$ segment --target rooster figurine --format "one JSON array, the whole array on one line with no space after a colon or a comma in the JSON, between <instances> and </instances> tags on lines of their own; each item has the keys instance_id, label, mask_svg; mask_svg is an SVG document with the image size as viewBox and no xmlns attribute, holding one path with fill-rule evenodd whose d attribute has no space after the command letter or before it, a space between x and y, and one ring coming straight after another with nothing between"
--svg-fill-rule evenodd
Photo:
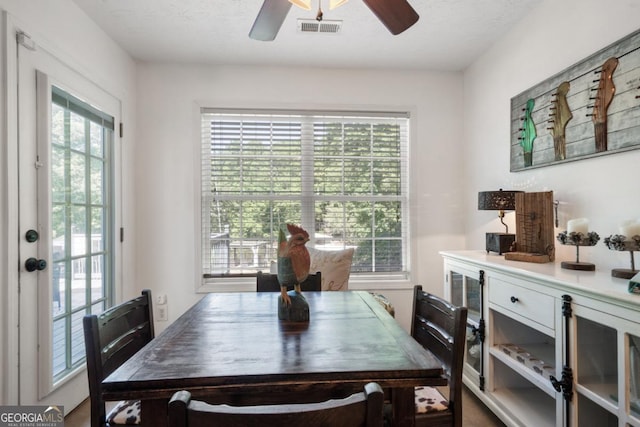
<instances>
[{"instance_id":1,"label":"rooster figurine","mask_svg":"<svg viewBox=\"0 0 640 427\"><path fill-rule=\"evenodd\" d=\"M309 273L310 265L310 255L308 250L305 245L309 240L309 234L302 228L293 224L287 224L287 228L290 234L288 242L282 229L279 231L278 260L277 266L278 266L277 276L281 289L281 296L283 301L286 306L291 306L291 298L287 293L287 287L293 285L296 294L301 294L300 283L306 279Z\"/></svg>"}]
</instances>

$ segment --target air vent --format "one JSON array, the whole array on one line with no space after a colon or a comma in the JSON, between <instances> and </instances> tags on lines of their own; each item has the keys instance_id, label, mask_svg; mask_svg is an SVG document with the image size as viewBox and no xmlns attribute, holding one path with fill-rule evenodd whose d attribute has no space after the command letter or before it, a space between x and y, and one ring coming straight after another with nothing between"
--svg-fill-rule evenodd
<instances>
[{"instance_id":1,"label":"air vent","mask_svg":"<svg viewBox=\"0 0 640 427\"><path fill-rule=\"evenodd\" d=\"M318 21L314 19L298 19L297 28L299 32L310 33L325 33L336 34L340 32L343 21L337 20L330 20Z\"/></svg>"}]
</instances>

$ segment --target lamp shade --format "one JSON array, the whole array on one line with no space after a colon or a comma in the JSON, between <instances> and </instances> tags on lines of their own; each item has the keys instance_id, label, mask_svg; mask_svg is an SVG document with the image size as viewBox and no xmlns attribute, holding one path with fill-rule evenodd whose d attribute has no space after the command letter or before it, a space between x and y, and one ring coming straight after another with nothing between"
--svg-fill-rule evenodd
<instances>
[{"instance_id":1,"label":"lamp shade","mask_svg":"<svg viewBox=\"0 0 640 427\"><path fill-rule=\"evenodd\" d=\"M522 193L522 191L504 191L501 189L498 191L487 191L478 193L478 210L515 210L515 195L518 193Z\"/></svg>"}]
</instances>

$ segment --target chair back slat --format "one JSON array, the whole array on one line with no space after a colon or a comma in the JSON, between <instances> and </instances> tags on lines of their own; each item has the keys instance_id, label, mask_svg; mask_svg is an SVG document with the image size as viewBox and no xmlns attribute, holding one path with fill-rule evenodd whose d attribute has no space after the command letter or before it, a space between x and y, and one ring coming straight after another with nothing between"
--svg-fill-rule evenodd
<instances>
[{"instance_id":1,"label":"chair back slat","mask_svg":"<svg viewBox=\"0 0 640 427\"><path fill-rule=\"evenodd\" d=\"M120 335L123 335L123 331L135 328L149 321L148 309L149 303L146 297L142 295L131 300L124 302L105 311L97 315L100 331L100 345L104 347L109 343L117 340ZM148 325L148 330L153 333L153 325Z\"/></svg>"},{"instance_id":2,"label":"chair back slat","mask_svg":"<svg viewBox=\"0 0 640 427\"><path fill-rule=\"evenodd\" d=\"M257 277L257 286L256 288L257 292L280 292L280 285L276 274L258 272ZM307 291L321 291L321 272L317 272L309 275L301 284L301 289L303 292ZM293 290L293 287L289 288Z\"/></svg>"},{"instance_id":3,"label":"chair back slat","mask_svg":"<svg viewBox=\"0 0 640 427\"><path fill-rule=\"evenodd\" d=\"M146 345L152 339L148 321L141 324L130 329L124 334L112 341L102 348L101 356L103 367L103 375L105 379L108 376L122 364Z\"/></svg>"},{"instance_id":4,"label":"chair back slat","mask_svg":"<svg viewBox=\"0 0 640 427\"><path fill-rule=\"evenodd\" d=\"M422 318L416 318L416 327L413 336L422 346L426 348L437 357L443 366L448 377L450 375L451 363L451 356L453 352L453 343L451 335L447 331L428 321Z\"/></svg>"},{"instance_id":5,"label":"chair back slat","mask_svg":"<svg viewBox=\"0 0 640 427\"><path fill-rule=\"evenodd\" d=\"M100 427L105 425L106 412L104 402L102 398L102 381L116 369L153 339L155 335L152 308L151 291L143 290L142 295L113 307L97 315L93 314L84 316L83 321L84 335L91 406L91 427Z\"/></svg>"},{"instance_id":6,"label":"chair back slat","mask_svg":"<svg viewBox=\"0 0 640 427\"><path fill-rule=\"evenodd\" d=\"M169 427L208 427L214 425L219 425L227 427L269 427L292 426L317 427L321 426L344 427L383 427L383 391L377 383L368 383L363 392L356 393L343 399L335 399L317 403L247 406L211 405L201 401L193 401L189 392L183 391L175 393L169 404Z\"/></svg>"}]
</instances>

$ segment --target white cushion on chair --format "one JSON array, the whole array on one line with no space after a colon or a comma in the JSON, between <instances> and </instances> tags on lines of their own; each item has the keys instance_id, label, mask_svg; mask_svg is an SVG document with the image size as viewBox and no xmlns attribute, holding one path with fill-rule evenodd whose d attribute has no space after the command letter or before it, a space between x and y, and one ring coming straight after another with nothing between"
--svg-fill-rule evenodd
<instances>
[{"instance_id":1,"label":"white cushion on chair","mask_svg":"<svg viewBox=\"0 0 640 427\"><path fill-rule=\"evenodd\" d=\"M390 302L384 295L374 292L370 292L370 293L379 304L393 317L395 317L395 311L394 307Z\"/></svg>"},{"instance_id":2,"label":"white cushion on chair","mask_svg":"<svg viewBox=\"0 0 640 427\"><path fill-rule=\"evenodd\" d=\"M141 406L140 401L121 401L110 411L106 418L107 423L114 425L139 425L141 420L140 414L141 410Z\"/></svg>"},{"instance_id":3,"label":"white cushion on chair","mask_svg":"<svg viewBox=\"0 0 640 427\"><path fill-rule=\"evenodd\" d=\"M321 272L322 291L343 291L348 289L348 284L353 256L354 252L354 248L331 251L308 248L310 255L310 273Z\"/></svg>"},{"instance_id":4,"label":"white cushion on chair","mask_svg":"<svg viewBox=\"0 0 640 427\"><path fill-rule=\"evenodd\" d=\"M414 389L415 399L416 414L424 413L444 411L448 409L448 400L434 387L419 386Z\"/></svg>"}]
</instances>

